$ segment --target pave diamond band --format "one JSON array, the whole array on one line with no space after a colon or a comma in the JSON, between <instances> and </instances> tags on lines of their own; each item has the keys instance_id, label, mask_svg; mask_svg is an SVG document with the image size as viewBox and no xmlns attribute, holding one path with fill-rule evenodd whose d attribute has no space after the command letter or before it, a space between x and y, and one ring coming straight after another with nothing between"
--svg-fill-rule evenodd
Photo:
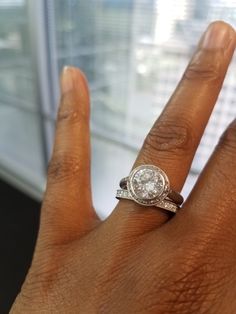
<instances>
[{"instance_id":1,"label":"pave diamond band","mask_svg":"<svg viewBox=\"0 0 236 314\"><path fill-rule=\"evenodd\" d=\"M153 206L157 207L170 211L174 213L176 213L179 209L178 205L175 204L170 201L166 200L161 200L163 201L160 201L154 205ZM117 191L116 198L120 200L121 199L133 200L132 196L129 194L128 190L120 189L118 190Z\"/></svg>"},{"instance_id":2,"label":"pave diamond band","mask_svg":"<svg viewBox=\"0 0 236 314\"><path fill-rule=\"evenodd\" d=\"M121 179L120 184L121 189L130 189L132 195L133 193L140 198L149 199L158 198L159 200L168 199L176 204L181 205L184 200L182 196L177 192L173 191L170 187L169 181L167 176L164 171L157 167L152 165L143 165L136 168L131 172L130 176Z\"/></svg>"},{"instance_id":3,"label":"pave diamond band","mask_svg":"<svg viewBox=\"0 0 236 314\"><path fill-rule=\"evenodd\" d=\"M124 178L120 181L120 185L121 189L117 191L117 195L116 196L118 199L123 198L135 201L137 203L144 206L154 206L158 207L174 212L176 212L184 201L182 196L178 193L172 190L170 187L169 179L163 170L153 165L142 165L132 170L129 176Z\"/></svg>"}]
</instances>

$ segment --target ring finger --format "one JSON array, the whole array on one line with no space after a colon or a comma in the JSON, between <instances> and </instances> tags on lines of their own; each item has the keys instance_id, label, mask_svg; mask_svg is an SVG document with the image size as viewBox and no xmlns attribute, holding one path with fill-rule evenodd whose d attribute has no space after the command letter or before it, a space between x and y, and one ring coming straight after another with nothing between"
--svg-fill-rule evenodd
<instances>
[{"instance_id":1,"label":"ring finger","mask_svg":"<svg viewBox=\"0 0 236 314\"><path fill-rule=\"evenodd\" d=\"M172 189L177 191L181 190L188 174L194 155L207 123L219 94L226 73L235 48L236 42L235 32L231 26L223 22L214 22L207 29L203 35L191 60L180 82L161 115L155 123L146 138L142 148L133 167L143 164L152 164L157 166L164 170L169 177ZM135 231L142 232L149 230L162 224L169 218L168 212L150 206L148 210L143 210L142 206L128 200L121 200L117 206L111 217L119 220L125 224L133 220L133 228L128 228Z\"/></svg>"}]
</instances>

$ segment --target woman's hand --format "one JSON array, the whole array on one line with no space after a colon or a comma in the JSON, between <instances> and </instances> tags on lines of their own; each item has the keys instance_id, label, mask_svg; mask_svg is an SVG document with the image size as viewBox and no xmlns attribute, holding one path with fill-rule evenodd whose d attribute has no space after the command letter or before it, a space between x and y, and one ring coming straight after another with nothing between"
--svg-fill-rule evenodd
<instances>
[{"instance_id":1,"label":"woman's hand","mask_svg":"<svg viewBox=\"0 0 236 314\"><path fill-rule=\"evenodd\" d=\"M62 97L58 116L56 136L53 156L49 167L47 188L42 208L40 230L32 265L21 291L12 308L11 314L32 314L37 313L74 314L107 313L111 314L150 313L200 314L205 313L236 313L236 132L236 122L232 123L224 134L202 173L190 196L181 209L174 217L169 215L167 211L156 208L140 206L129 200L121 200L109 218L101 222L94 211L91 198L90 169L89 94L86 80L81 72L73 68L65 68L62 77ZM162 114L156 122L147 137L134 165L153 164L158 166L166 172L174 189L180 191L188 174L194 155L221 88L225 75L236 45L236 36L234 30L222 21L211 24L199 43L198 47L177 88Z\"/></svg>"}]
</instances>

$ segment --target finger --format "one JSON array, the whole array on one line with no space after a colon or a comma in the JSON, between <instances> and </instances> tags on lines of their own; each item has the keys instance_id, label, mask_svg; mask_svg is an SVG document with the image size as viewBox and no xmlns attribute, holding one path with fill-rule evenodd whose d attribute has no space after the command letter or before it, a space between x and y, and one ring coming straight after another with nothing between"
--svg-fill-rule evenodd
<instances>
[{"instance_id":1,"label":"finger","mask_svg":"<svg viewBox=\"0 0 236 314\"><path fill-rule=\"evenodd\" d=\"M90 175L90 141L89 118L89 94L85 76L76 68L66 67L62 73L61 82L61 87L62 95L57 120L56 133L53 153L48 172L48 179L45 197L43 202L40 232L39 236L48 241L57 243L66 242L77 237L90 229L99 221L92 205Z\"/></svg>"},{"instance_id":2,"label":"finger","mask_svg":"<svg viewBox=\"0 0 236 314\"><path fill-rule=\"evenodd\" d=\"M208 230L213 232L220 228L223 232L228 232L229 240L233 230L233 237L235 240L236 230L234 223L236 216L236 178L235 174L236 164L236 120L234 120L227 129L221 138L215 150L201 174L185 205L186 209L182 211L179 220L182 216L182 227L184 231L184 223L188 224L188 228L193 228L193 226L205 229L206 224L211 226Z\"/></svg>"},{"instance_id":3,"label":"finger","mask_svg":"<svg viewBox=\"0 0 236 314\"><path fill-rule=\"evenodd\" d=\"M194 155L219 93L229 64L235 48L235 32L232 27L225 23L221 22L214 22L208 28L201 39L195 53L174 93L163 112L150 131L139 154L134 166L135 167L141 164L153 164L163 169L169 178L173 190L180 191L184 183L192 162ZM149 216L148 223L148 228L160 225L168 219L168 212L154 208L150 208L144 212L142 207L130 201L121 201L118 205L118 209L127 215L127 205L131 210L133 219L134 217L133 212L139 211L140 223L144 224L145 215Z\"/></svg>"}]
</instances>

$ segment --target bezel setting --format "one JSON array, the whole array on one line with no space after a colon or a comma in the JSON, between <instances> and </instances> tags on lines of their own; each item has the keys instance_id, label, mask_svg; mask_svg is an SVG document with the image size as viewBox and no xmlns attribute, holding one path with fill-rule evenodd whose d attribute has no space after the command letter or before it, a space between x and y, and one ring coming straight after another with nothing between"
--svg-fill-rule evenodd
<instances>
[{"instance_id":1,"label":"bezel setting","mask_svg":"<svg viewBox=\"0 0 236 314\"><path fill-rule=\"evenodd\" d=\"M142 165L132 170L130 174L127 183L127 188L133 200L137 203L141 205L148 206L154 206L162 201L166 198L170 191L170 184L167 176L163 170L158 167L151 165ZM150 184L159 188L155 193L153 187L153 192L149 186L150 194L155 194L150 197L141 196L139 192L137 192L137 187L139 184L141 189L143 184L149 184L148 180L144 183L137 183L137 179L142 176L145 175L145 171L147 175L151 173L155 176L155 181L154 179L150 180ZM145 192L145 187L144 190Z\"/></svg>"}]
</instances>

